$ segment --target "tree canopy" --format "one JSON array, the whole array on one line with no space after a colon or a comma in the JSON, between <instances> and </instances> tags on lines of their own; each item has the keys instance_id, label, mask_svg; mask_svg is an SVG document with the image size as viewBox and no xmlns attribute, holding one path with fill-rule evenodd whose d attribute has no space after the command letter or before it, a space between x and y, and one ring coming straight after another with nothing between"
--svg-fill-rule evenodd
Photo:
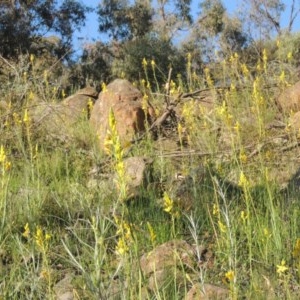
<instances>
[{"instance_id":1,"label":"tree canopy","mask_svg":"<svg viewBox=\"0 0 300 300\"><path fill-rule=\"evenodd\" d=\"M64 55L70 51L74 31L80 29L84 24L86 13L89 9L79 1L73 0L65 0L61 1L53 0L16 0L12 1L0 1L0 52L3 57L14 57L20 54L28 52L32 52L31 45L50 33L58 35L61 40L60 48L58 49L56 54L60 56Z\"/></svg>"}]
</instances>

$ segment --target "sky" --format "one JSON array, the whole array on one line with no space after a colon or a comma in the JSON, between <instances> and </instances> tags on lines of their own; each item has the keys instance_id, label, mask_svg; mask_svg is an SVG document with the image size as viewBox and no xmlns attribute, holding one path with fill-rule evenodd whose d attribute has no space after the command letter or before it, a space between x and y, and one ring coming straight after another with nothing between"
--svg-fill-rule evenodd
<instances>
[{"instance_id":1,"label":"sky","mask_svg":"<svg viewBox=\"0 0 300 300\"><path fill-rule=\"evenodd\" d=\"M103 38L98 31L98 17L96 12L92 12L87 16L86 24L84 28L82 28L81 32L76 32L74 39L74 44L76 52L80 52L84 44L90 42L99 40L103 40ZM223 4L224 4L229 14L233 14L237 11L240 6L242 2L241 0L223 0ZM82 0L82 3L90 7L96 8L100 1L101 0ZM196 14L200 11L198 6L199 0L192 0L192 6L191 4L192 12ZM287 23L289 19L289 10L282 16L281 23L283 27L287 26ZM300 31L300 16L298 16L298 21L294 25L294 31ZM291 4L291 0L284 0L284 2L287 6Z\"/></svg>"}]
</instances>

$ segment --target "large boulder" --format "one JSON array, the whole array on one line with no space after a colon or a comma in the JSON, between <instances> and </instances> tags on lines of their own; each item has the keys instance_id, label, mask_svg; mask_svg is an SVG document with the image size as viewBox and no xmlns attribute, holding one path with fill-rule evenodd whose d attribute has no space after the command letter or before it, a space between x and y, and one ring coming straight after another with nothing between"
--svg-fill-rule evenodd
<instances>
[{"instance_id":1,"label":"large boulder","mask_svg":"<svg viewBox=\"0 0 300 300\"><path fill-rule=\"evenodd\" d=\"M29 108L28 112L34 133L38 136L46 136L49 138L53 137L63 141L68 138L77 122L83 119L88 119L90 113L90 109L93 105L98 94L95 89L89 87L78 91L78 92L68 97L59 103L50 103L36 99L32 105Z\"/></svg>"},{"instance_id":2,"label":"large boulder","mask_svg":"<svg viewBox=\"0 0 300 300\"><path fill-rule=\"evenodd\" d=\"M100 147L104 149L104 142L109 126L109 119L108 121L110 110L112 109L114 113L116 121L116 125L119 136L122 143L127 143L133 139L137 134L143 132L145 129L145 122L149 119L142 107L142 93L128 81L124 79L116 79L111 83L100 93L91 113L90 121L92 126L95 129L100 141Z\"/></svg>"},{"instance_id":3,"label":"large boulder","mask_svg":"<svg viewBox=\"0 0 300 300\"><path fill-rule=\"evenodd\" d=\"M93 88L91 87L87 87L80 90L73 95L70 96L63 100L61 104L66 108L65 110L69 117L75 121L81 116L86 114L89 118L90 112L90 111L98 96L98 92Z\"/></svg>"},{"instance_id":4,"label":"large boulder","mask_svg":"<svg viewBox=\"0 0 300 300\"><path fill-rule=\"evenodd\" d=\"M279 97L277 99L277 103L279 107L280 110L284 113L290 113L291 111L295 112L300 111L300 81L299 81L281 93Z\"/></svg>"}]
</instances>

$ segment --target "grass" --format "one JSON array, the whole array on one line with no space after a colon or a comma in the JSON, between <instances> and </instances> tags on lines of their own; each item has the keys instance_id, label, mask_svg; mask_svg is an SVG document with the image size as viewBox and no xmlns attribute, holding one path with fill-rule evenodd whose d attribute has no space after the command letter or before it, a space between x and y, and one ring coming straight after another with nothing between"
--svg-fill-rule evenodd
<instances>
[{"instance_id":1,"label":"grass","mask_svg":"<svg viewBox=\"0 0 300 300\"><path fill-rule=\"evenodd\" d=\"M299 299L300 243L299 202L297 192L281 190L282 170L286 171L291 179L296 163L291 159L299 153L297 147L285 152L273 141L283 136L291 143L298 140L296 134L287 127L280 129L270 129L269 125L279 116L274 101L276 93L292 79L279 68L275 72L265 53L253 70L240 61L239 55L234 55L227 61L220 63L214 74L207 68L203 77L194 73L189 62L187 66L188 82L184 84L182 78L171 84L170 95L175 97L181 91L191 92L206 85L214 102L209 110L198 100L189 99L179 104L180 120L169 136L176 148L168 151L163 138L155 142L150 135L132 147L130 155L141 155L153 158L152 182L141 190L140 196L127 203L127 184L124 172L125 151L120 145L112 112L110 116L110 133L107 137L106 154L98 149L97 140L85 117L68 132L68 140L64 142L36 131L32 124L30 107L33 95L41 92L53 101L58 91L51 91L46 80L40 86L35 79L31 87L28 78L21 75L11 90L27 85L22 106L11 98L5 99L10 109L1 112L0 189L0 299L54 299L63 293L58 286L62 279L71 278L66 286L75 299L184 299L192 285L209 283L227 289L230 299ZM160 245L174 239L186 241L197 249L191 265L187 265L184 256L179 255L164 274L157 272L150 276L142 268L140 258ZM162 97L150 90L151 86L144 80L142 89L158 108L162 112ZM173 178L178 171L189 177L183 190ZM224 84L230 80L230 88L217 89L213 79L217 73ZM114 189L111 179L101 176L108 171L117 174ZM144 72L157 70L155 62L143 64ZM95 165L100 171L93 178L90 171ZM276 90L265 88L276 82ZM184 204L178 195L190 202ZM282 120L287 123L287 118L283 115ZM206 255L211 252L209 260Z\"/></svg>"}]
</instances>

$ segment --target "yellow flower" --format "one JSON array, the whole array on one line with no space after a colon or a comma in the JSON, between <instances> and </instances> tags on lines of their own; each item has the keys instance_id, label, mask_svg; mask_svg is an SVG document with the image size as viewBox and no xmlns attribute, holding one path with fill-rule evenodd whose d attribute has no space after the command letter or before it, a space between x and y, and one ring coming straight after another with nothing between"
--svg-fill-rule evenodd
<instances>
[{"instance_id":1,"label":"yellow flower","mask_svg":"<svg viewBox=\"0 0 300 300\"><path fill-rule=\"evenodd\" d=\"M117 243L116 247L115 251L116 249L117 254L120 254L118 255L123 256L125 254L129 251L129 248L126 242L123 238L120 238Z\"/></svg>"},{"instance_id":2,"label":"yellow flower","mask_svg":"<svg viewBox=\"0 0 300 300\"><path fill-rule=\"evenodd\" d=\"M266 49L263 49L263 59L264 69L266 72L267 66L267 62L268 56L267 58L267 53Z\"/></svg>"},{"instance_id":3,"label":"yellow flower","mask_svg":"<svg viewBox=\"0 0 300 300\"><path fill-rule=\"evenodd\" d=\"M173 201L169 196L166 191L165 193L164 191L164 197L163 195L164 203L164 211L166 211L166 212L171 214L171 212L173 209Z\"/></svg>"},{"instance_id":4,"label":"yellow flower","mask_svg":"<svg viewBox=\"0 0 300 300\"><path fill-rule=\"evenodd\" d=\"M239 155L239 158L242 164L243 162L243 164L247 163L248 159L248 158L245 152L243 151L245 150L242 150Z\"/></svg>"},{"instance_id":5,"label":"yellow flower","mask_svg":"<svg viewBox=\"0 0 300 300\"><path fill-rule=\"evenodd\" d=\"M243 63L241 66L242 72L244 75L245 76L247 77L249 75L249 71L246 64Z\"/></svg>"},{"instance_id":6,"label":"yellow flower","mask_svg":"<svg viewBox=\"0 0 300 300\"><path fill-rule=\"evenodd\" d=\"M43 232L41 228L38 226L36 230L36 233L34 237L35 239L35 241L38 247L43 248L44 244Z\"/></svg>"},{"instance_id":7,"label":"yellow flower","mask_svg":"<svg viewBox=\"0 0 300 300\"><path fill-rule=\"evenodd\" d=\"M180 141L181 141L182 137L183 129L182 125L179 121L178 123L178 127L177 128Z\"/></svg>"},{"instance_id":8,"label":"yellow flower","mask_svg":"<svg viewBox=\"0 0 300 300\"><path fill-rule=\"evenodd\" d=\"M7 171L11 169L11 162L7 161L5 163L5 171Z\"/></svg>"},{"instance_id":9,"label":"yellow flower","mask_svg":"<svg viewBox=\"0 0 300 300\"><path fill-rule=\"evenodd\" d=\"M220 230L222 233L226 233L227 229L225 225L219 220L218 223Z\"/></svg>"},{"instance_id":10,"label":"yellow flower","mask_svg":"<svg viewBox=\"0 0 300 300\"><path fill-rule=\"evenodd\" d=\"M272 232L271 234L268 228L264 228L263 231L264 235L268 238L269 238L272 236Z\"/></svg>"},{"instance_id":11,"label":"yellow flower","mask_svg":"<svg viewBox=\"0 0 300 300\"><path fill-rule=\"evenodd\" d=\"M152 68L154 68L156 64L154 60L152 58L151 63Z\"/></svg>"},{"instance_id":12,"label":"yellow flower","mask_svg":"<svg viewBox=\"0 0 300 300\"><path fill-rule=\"evenodd\" d=\"M30 56L30 62L33 63L35 57L32 53Z\"/></svg>"},{"instance_id":13,"label":"yellow flower","mask_svg":"<svg viewBox=\"0 0 300 300\"><path fill-rule=\"evenodd\" d=\"M214 204L213 207L213 215L219 215L219 206L216 204Z\"/></svg>"},{"instance_id":14,"label":"yellow flower","mask_svg":"<svg viewBox=\"0 0 300 300\"><path fill-rule=\"evenodd\" d=\"M285 82L285 73L283 69L279 77L279 78L281 82Z\"/></svg>"},{"instance_id":15,"label":"yellow flower","mask_svg":"<svg viewBox=\"0 0 300 300\"><path fill-rule=\"evenodd\" d=\"M234 271L230 270L229 271L225 273L225 277L229 282L233 282L235 277L235 275Z\"/></svg>"},{"instance_id":16,"label":"yellow flower","mask_svg":"<svg viewBox=\"0 0 300 300\"><path fill-rule=\"evenodd\" d=\"M93 109L94 103L90 97L88 100L87 106L90 113L92 109Z\"/></svg>"},{"instance_id":17,"label":"yellow flower","mask_svg":"<svg viewBox=\"0 0 300 300\"><path fill-rule=\"evenodd\" d=\"M151 239L152 245L154 243L156 239L156 235L153 228L149 222L147 222L147 225L150 236L150 241Z\"/></svg>"},{"instance_id":18,"label":"yellow flower","mask_svg":"<svg viewBox=\"0 0 300 300\"><path fill-rule=\"evenodd\" d=\"M39 226L37 226L35 235L34 236L35 242L39 249L44 251L48 246L48 241L50 240L51 236L49 233L44 233L41 227Z\"/></svg>"},{"instance_id":19,"label":"yellow flower","mask_svg":"<svg viewBox=\"0 0 300 300\"><path fill-rule=\"evenodd\" d=\"M249 187L249 185L250 185L248 180L243 171L242 173L241 171L239 180L238 184L240 187L245 188Z\"/></svg>"},{"instance_id":20,"label":"yellow flower","mask_svg":"<svg viewBox=\"0 0 300 300\"><path fill-rule=\"evenodd\" d=\"M43 268L40 273L40 278L44 279L48 281L50 277L51 274L50 274L49 270Z\"/></svg>"},{"instance_id":21,"label":"yellow flower","mask_svg":"<svg viewBox=\"0 0 300 300\"><path fill-rule=\"evenodd\" d=\"M246 212L245 211L241 211L241 212L240 216L243 223L245 223L245 222L248 218L248 216Z\"/></svg>"},{"instance_id":22,"label":"yellow flower","mask_svg":"<svg viewBox=\"0 0 300 300\"><path fill-rule=\"evenodd\" d=\"M292 253L293 257L295 258L299 258L300 256L300 239L299 237L296 241L293 252Z\"/></svg>"},{"instance_id":23,"label":"yellow flower","mask_svg":"<svg viewBox=\"0 0 300 300\"><path fill-rule=\"evenodd\" d=\"M286 264L285 260L282 260L280 265L277 265L277 270L276 272L280 275L282 275L289 269L286 265Z\"/></svg>"},{"instance_id":24,"label":"yellow flower","mask_svg":"<svg viewBox=\"0 0 300 300\"><path fill-rule=\"evenodd\" d=\"M241 127L240 123L237 121L236 122L233 128L234 128L234 130L238 133L240 131Z\"/></svg>"},{"instance_id":25,"label":"yellow flower","mask_svg":"<svg viewBox=\"0 0 300 300\"><path fill-rule=\"evenodd\" d=\"M27 222L24 227L24 233L23 231L22 236L26 238L27 240L29 238L30 234L29 224Z\"/></svg>"},{"instance_id":26,"label":"yellow flower","mask_svg":"<svg viewBox=\"0 0 300 300\"><path fill-rule=\"evenodd\" d=\"M101 85L102 92L107 92L107 87L105 83L103 81Z\"/></svg>"},{"instance_id":27,"label":"yellow flower","mask_svg":"<svg viewBox=\"0 0 300 300\"><path fill-rule=\"evenodd\" d=\"M34 94L31 90L28 97L29 100L33 100L34 98Z\"/></svg>"},{"instance_id":28,"label":"yellow flower","mask_svg":"<svg viewBox=\"0 0 300 300\"><path fill-rule=\"evenodd\" d=\"M63 88L61 94L64 99L66 95L64 90Z\"/></svg>"},{"instance_id":29,"label":"yellow flower","mask_svg":"<svg viewBox=\"0 0 300 300\"><path fill-rule=\"evenodd\" d=\"M148 63L147 64L147 60L144 58L143 57L142 64L144 68L146 68Z\"/></svg>"},{"instance_id":30,"label":"yellow flower","mask_svg":"<svg viewBox=\"0 0 300 300\"><path fill-rule=\"evenodd\" d=\"M0 150L0 163L1 163L5 162L6 158L5 150L4 149L3 145L1 145Z\"/></svg>"},{"instance_id":31,"label":"yellow flower","mask_svg":"<svg viewBox=\"0 0 300 300\"><path fill-rule=\"evenodd\" d=\"M28 110L26 109L25 108L24 114L23 121L25 124L29 123L30 119L28 114Z\"/></svg>"}]
</instances>

